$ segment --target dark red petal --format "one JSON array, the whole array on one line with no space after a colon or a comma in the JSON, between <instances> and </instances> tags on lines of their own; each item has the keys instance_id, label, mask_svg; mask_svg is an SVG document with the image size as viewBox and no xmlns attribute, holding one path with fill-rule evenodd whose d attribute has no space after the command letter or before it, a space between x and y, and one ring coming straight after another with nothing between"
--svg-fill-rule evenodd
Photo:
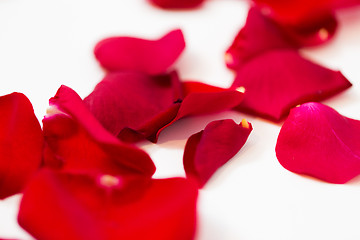
<instances>
[{"instance_id":1,"label":"dark red petal","mask_svg":"<svg viewBox=\"0 0 360 240\"><path fill-rule=\"evenodd\" d=\"M244 99L237 109L241 111L260 116L277 122L287 116L291 108L299 104L311 101L320 101L330 97L352 86L352 84L338 71L333 71L303 58L298 52L287 50L280 50L268 52L254 59L240 69L234 82L232 88L243 87L246 91Z\"/></svg>"},{"instance_id":2,"label":"dark red petal","mask_svg":"<svg viewBox=\"0 0 360 240\"><path fill-rule=\"evenodd\" d=\"M315 19L311 19L311 21L301 23L295 26L288 26L285 24L281 27L284 33L290 39L294 42L294 44L300 47L313 46L319 45L324 43L330 40L334 35L337 28L337 21L334 14L330 13L327 13Z\"/></svg>"},{"instance_id":3,"label":"dark red petal","mask_svg":"<svg viewBox=\"0 0 360 240\"><path fill-rule=\"evenodd\" d=\"M111 185L100 182L90 176L67 174L56 172L42 171L34 178L25 191L21 204L18 218L20 225L38 240L47 240L80 239L95 240L102 239L106 240L129 239L189 240L193 239L195 230L197 191L195 184L188 180L178 178L153 180L145 187L126 190L115 188Z\"/></svg>"},{"instance_id":4,"label":"dark red petal","mask_svg":"<svg viewBox=\"0 0 360 240\"><path fill-rule=\"evenodd\" d=\"M245 143L252 129L252 125L245 120L244 120L238 125L231 119L225 120L215 121L208 124L204 130L191 136L186 143L183 160L184 160L184 166L187 177L194 178L198 181L200 188L203 187L210 178L216 171L219 168L231 159L242 147Z\"/></svg>"},{"instance_id":5,"label":"dark red petal","mask_svg":"<svg viewBox=\"0 0 360 240\"><path fill-rule=\"evenodd\" d=\"M360 174L360 121L348 118L341 115L330 107L317 103L306 103L296 108L292 109L279 134L276 147L276 154L278 159L282 166L291 171L296 173L305 174L333 183L344 183Z\"/></svg>"},{"instance_id":6,"label":"dark red petal","mask_svg":"<svg viewBox=\"0 0 360 240\"><path fill-rule=\"evenodd\" d=\"M225 57L226 64L228 68L236 70L246 63L250 59L269 50L283 48L294 48L296 47L292 41L290 41L275 22L262 14L258 8L253 7L249 11L245 25L236 36L232 44L226 52Z\"/></svg>"},{"instance_id":7,"label":"dark red petal","mask_svg":"<svg viewBox=\"0 0 360 240\"><path fill-rule=\"evenodd\" d=\"M33 174L40 166L42 157L43 139L42 131L39 123L35 115L31 104L27 97L20 93L14 93L0 97L0 182L0 200L17 193L21 192L24 186Z\"/></svg>"},{"instance_id":8,"label":"dark red petal","mask_svg":"<svg viewBox=\"0 0 360 240\"><path fill-rule=\"evenodd\" d=\"M104 68L110 71L121 70L135 70L149 74L160 74L166 71L176 60L185 48L185 41L181 30L177 29L168 33L158 40L150 40L131 37L114 37L105 39L99 42L94 49L94 53L97 59Z\"/></svg>"},{"instance_id":9,"label":"dark red petal","mask_svg":"<svg viewBox=\"0 0 360 240\"><path fill-rule=\"evenodd\" d=\"M183 98L182 91L178 76L175 72L168 74L154 76L150 76L139 72L125 71L123 72L116 72L108 74L96 87L92 93L84 99L84 103L105 128L110 131L113 135L118 136L127 141L146 138L171 121L176 116L180 103L177 103Z\"/></svg>"},{"instance_id":10,"label":"dark red petal","mask_svg":"<svg viewBox=\"0 0 360 240\"><path fill-rule=\"evenodd\" d=\"M148 0L148 1L157 6L166 9L183 9L199 7L205 0Z\"/></svg>"},{"instance_id":11,"label":"dark red petal","mask_svg":"<svg viewBox=\"0 0 360 240\"><path fill-rule=\"evenodd\" d=\"M176 122L178 120L190 116L207 114L219 112L231 109L239 105L244 97L243 93L235 90L231 90L209 85L203 83L195 82L185 82L183 85L185 97L175 118L169 123L160 129L158 131L150 140L156 142L158 137L162 130Z\"/></svg>"},{"instance_id":12,"label":"dark red petal","mask_svg":"<svg viewBox=\"0 0 360 240\"><path fill-rule=\"evenodd\" d=\"M141 173L147 176L151 176L155 171L155 167L149 156L143 151L135 146L123 143L107 132L95 118L86 108L81 99L73 90L63 85L58 91L54 98L50 99L50 106L54 107L56 111L47 115L43 120L44 130L47 146L52 150L45 153L47 165L60 167L66 170L80 171L87 170L91 170L96 172L111 173L122 168L124 173L134 172ZM51 158L51 152L54 154Z\"/></svg>"}]
</instances>

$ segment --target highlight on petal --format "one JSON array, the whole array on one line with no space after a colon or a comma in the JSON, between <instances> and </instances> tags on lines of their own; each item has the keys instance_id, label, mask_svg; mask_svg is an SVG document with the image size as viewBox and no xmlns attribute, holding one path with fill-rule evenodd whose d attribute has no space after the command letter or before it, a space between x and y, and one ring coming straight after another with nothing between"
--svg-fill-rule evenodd
<instances>
[{"instance_id":1,"label":"highlight on petal","mask_svg":"<svg viewBox=\"0 0 360 240\"><path fill-rule=\"evenodd\" d=\"M188 178L196 178L200 188L204 186L206 183L216 171L233 157L243 146L252 130L252 125L244 119L240 124L236 124L233 120L228 119L224 120L214 121L208 124L205 129L191 136L188 140L186 144L183 158L185 171Z\"/></svg>"},{"instance_id":2,"label":"highlight on petal","mask_svg":"<svg viewBox=\"0 0 360 240\"><path fill-rule=\"evenodd\" d=\"M148 0L148 1L157 6L166 9L186 9L199 7L205 0Z\"/></svg>"},{"instance_id":3,"label":"highlight on petal","mask_svg":"<svg viewBox=\"0 0 360 240\"><path fill-rule=\"evenodd\" d=\"M348 118L341 115L333 109L320 103L311 102L292 109L279 134L276 146L276 155L281 165L288 170L296 173L309 175L331 183L345 183L360 174L360 141L359 137L360 131L360 121Z\"/></svg>"},{"instance_id":4,"label":"highlight on petal","mask_svg":"<svg viewBox=\"0 0 360 240\"><path fill-rule=\"evenodd\" d=\"M140 174L146 177L150 177L155 171L155 167L148 154L135 146L123 143L104 129L91 113L87 110L80 97L71 89L65 86L61 86L55 96L50 101L50 105L57 110L51 112L43 119L44 133L46 141L45 158L45 164L63 170L80 172L84 171L88 172L113 174L115 172L122 172L122 174Z\"/></svg>"},{"instance_id":5,"label":"highlight on petal","mask_svg":"<svg viewBox=\"0 0 360 240\"><path fill-rule=\"evenodd\" d=\"M122 70L134 70L150 74L160 74L165 72L176 60L183 51L185 47L185 42L182 30L178 29L168 33L159 39L155 40L151 40L132 37L115 37L104 39L97 44L94 50L95 56L102 66L109 71Z\"/></svg>"},{"instance_id":6,"label":"highlight on petal","mask_svg":"<svg viewBox=\"0 0 360 240\"><path fill-rule=\"evenodd\" d=\"M132 239L187 240L193 239L195 231L196 215L196 206L198 191L194 182L181 178L163 179L153 179L146 187L134 188L127 190L117 186L113 176L107 176L105 182L109 181L110 185L101 183L94 176L64 173L54 171L44 170L35 176L26 189L20 205L18 220L20 225L37 239L41 240L45 239L60 240L67 239L110 240L121 239L128 240Z\"/></svg>"},{"instance_id":7,"label":"highlight on petal","mask_svg":"<svg viewBox=\"0 0 360 240\"><path fill-rule=\"evenodd\" d=\"M352 86L352 84L338 71L334 71L314 63L304 58L297 51L283 50L277 50L268 52L250 61L242 68L238 72L232 88L242 87L246 89L246 93L244 99L236 109L241 111L259 116L274 121L279 121L288 115L291 108L303 103L311 101L321 101L334 95Z\"/></svg>"},{"instance_id":8,"label":"highlight on petal","mask_svg":"<svg viewBox=\"0 0 360 240\"><path fill-rule=\"evenodd\" d=\"M0 183L0 200L17 193L21 192L24 186L34 173L40 167L42 158L43 138L41 127L34 113L33 107L27 97L20 93L14 93L0 97Z\"/></svg>"},{"instance_id":9,"label":"highlight on petal","mask_svg":"<svg viewBox=\"0 0 360 240\"><path fill-rule=\"evenodd\" d=\"M239 32L225 54L225 61L228 68L237 70L249 60L267 51L282 48L296 48L296 45L291 41L287 37L277 24L271 18L266 17L258 8L254 7L249 10L245 25Z\"/></svg>"}]
</instances>

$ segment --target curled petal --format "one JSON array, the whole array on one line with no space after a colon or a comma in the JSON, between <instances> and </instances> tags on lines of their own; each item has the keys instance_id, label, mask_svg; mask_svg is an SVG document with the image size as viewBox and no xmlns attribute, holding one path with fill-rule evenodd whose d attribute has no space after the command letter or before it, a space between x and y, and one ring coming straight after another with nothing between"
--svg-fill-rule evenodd
<instances>
[{"instance_id":1,"label":"curled petal","mask_svg":"<svg viewBox=\"0 0 360 240\"><path fill-rule=\"evenodd\" d=\"M96 87L92 93L84 99L84 103L88 108L101 123L108 130L115 136L124 135L129 136L122 139L129 139L131 135L141 129L141 134L148 138L156 128L161 127L173 119L177 112L179 103L175 103L182 99L182 91L178 76L175 72L168 74L154 76L150 76L139 72L127 71L122 72L116 72L108 74Z\"/></svg>"},{"instance_id":2,"label":"curled petal","mask_svg":"<svg viewBox=\"0 0 360 240\"><path fill-rule=\"evenodd\" d=\"M205 129L191 136L186 143L183 160L184 160L184 166L187 177L194 178L198 181L199 187L203 187L210 178L216 171L219 168L231 159L243 146L252 130L252 125L244 119L240 124L236 124L232 119L215 121L208 124Z\"/></svg>"},{"instance_id":3,"label":"curled petal","mask_svg":"<svg viewBox=\"0 0 360 240\"><path fill-rule=\"evenodd\" d=\"M291 108L303 103L311 101L320 101L330 97L352 86L352 84L338 71L333 71L303 58L296 51L284 50L279 50L266 53L256 58L249 62L242 68L238 72L232 88L242 87L246 91L244 99L241 104L237 107L238 110L256 115L275 121L279 121L288 115Z\"/></svg>"},{"instance_id":4,"label":"curled petal","mask_svg":"<svg viewBox=\"0 0 360 240\"><path fill-rule=\"evenodd\" d=\"M296 173L309 175L331 183L344 183L360 174L360 142L359 138L360 130L360 121L348 118L341 115L333 109L322 104L313 102L304 104L291 110L290 114L283 126L278 137L276 148L276 154L279 161L284 168Z\"/></svg>"},{"instance_id":5,"label":"curled petal","mask_svg":"<svg viewBox=\"0 0 360 240\"><path fill-rule=\"evenodd\" d=\"M239 31L232 44L225 53L225 59L227 67L231 69L237 70L250 59L258 55L270 50L282 48L294 48L296 47L293 42L289 40L276 22L262 14L258 8L253 7L249 11L245 26Z\"/></svg>"},{"instance_id":6,"label":"curled petal","mask_svg":"<svg viewBox=\"0 0 360 240\"><path fill-rule=\"evenodd\" d=\"M39 167L42 159L43 137L40 125L34 113L33 107L27 97L20 93L14 93L0 97L0 183L0 200L17 193L21 192L24 186L30 178Z\"/></svg>"},{"instance_id":7,"label":"curled petal","mask_svg":"<svg viewBox=\"0 0 360 240\"><path fill-rule=\"evenodd\" d=\"M122 169L123 173L141 173L147 176L151 176L155 171L155 167L149 156L143 151L135 146L123 143L117 139L103 128L93 115L87 110L80 97L71 89L63 85L50 101L50 105L57 110L49 113L43 120L44 132L48 149L45 153L45 161L47 165L56 166L65 170L78 171L88 171L110 173L116 172Z\"/></svg>"},{"instance_id":8,"label":"curled petal","mask_svg":"<svg viewBox=\"0 0 360 240\"><path fill-rule=\"evenodd\" d=\"M51 239L55 240L72 239L104 240L131 239L189 240L193 238L195 230L197 190L195 184L188 180L179 178L151 180L146 186L126 190L118 186L122 182L114 176L101 176L100 181L96 178L86 175L73 174L47 171L42 171L33 179L27 188L22 199L18 218L19 224L37 239L42 240Z\"/></svg>"},{"instance_id":9,"label":"curled petal","mask_svg":"<svg viewBox=\"0 0 360 240\"><path fill-rule=\"evenodd\" d=\"M195 8L200 6L205 0L148 0L148 1L157 6L166 9L182 9Z\"/></svg>"},{"instance_id":10,"label":"curled petal","mask_svg":"<svg viewBox=\"0 0 360 240\"><path fill-rule=\"evenodd\" d=\"M177 29L170 32L159 39L155 40L150 40L131 37L115 37L104 39L97 44L94 50L95 56L102 66L109 71L124 70L134 70L150 74L160 74L166 71L176 60L185 48L185 41L181 30Z\"/></svg>"}]
</instances>

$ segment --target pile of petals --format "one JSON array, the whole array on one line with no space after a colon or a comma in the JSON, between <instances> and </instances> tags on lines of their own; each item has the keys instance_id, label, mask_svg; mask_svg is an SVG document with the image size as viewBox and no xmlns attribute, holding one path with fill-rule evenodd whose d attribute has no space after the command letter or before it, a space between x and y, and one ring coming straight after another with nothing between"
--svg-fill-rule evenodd
<instances>
[{"instance_id":1,"label":"pile of petals","mask_svg":"<svg viewBox=\"0 0 360 240\"><path fill-rule=\"evenodd\" d=\"M320 103L311 102L292 109L290 114L281 129L276 146L276 154L279 161L284 168L296 173L309 175L331 183L345 183L360 174L360 142L359 138L360 130L360 121L348 118L341 115L333 109Z\"/></svg>"},{"instance_id":2,"label":"pile of petals","mask_svg":"<svg viewBox=\"0 0 360 240\"><path fill-rule=\"evenodd\" d=\"M218 112L234 108L242 101L244 93L240 91L225 89L197 82L181 82L175 70L167 71L186 46L180 30L176 30L155 41L129 37L117 37L103 40L95 47L95 55L103 67L108 70L104 78L90 95L83 100L75 91L66 86L61 86L53 98L49 100L49 108L43 120L43 130L35 116L31 103L23 94L15 93L0 97L1 125L3 134L0 139L0 150L3 156L0 160L0 195L2 199L18 193L24 193L19 210L18 221L21 226L38 240L47 239L164 239L193 239L196 231L196 216L198 189L204 186L213 173L232 158L244 145L252 129L252 124L244 120L238 125L232 120L213 121L201 132L194 135L188 140L184 154L184 167L187 174L186 178L154 179L155 165L147 153L130 142L146 139L156 142L158 136L162 130L178 120L187 116ZM156 63L143 60L155 54ZM132 47L144 51L128 51Z\"/></svg>"},{"instance_id":3,"label":"pile of petals","mask_svg":"<svg viewBox=\"0 0 360 240\"><path fill-rule=\"evenodd\" d=\"M239 105L243 98L244 93L231 89L226 89L197 82L181 81L175 70L167 71L185 47L184 39L180 30L175 30L156 41L127 37L115 37L102 40L95 48L94 53L99 62L109 71L102 81L97 85L92 93L84 99L85 105L103 125L106 129L119 138L128 142L133 142L145 139L156 142L161 131L178 120L187 116L212 113L231 109ZM128 49L141 49L144 51L132 51Z\"/></svg>"},{"instance_id":4,"label":"pile of petals","mask_svg":"<svg viewBox=\"0 0 360 240\"><path fill-rule=\"evenodd\" d=\"M351 86L350 82L338 71L334 71L308 60L300 54L299 49L303 47L320 45L330 40L335 33L337 22L333 14L320 15L322 17L309 22L292 25L285 25L273 18L257 5L250 9L245 25L236 36L233 42L226 52L225 59L227 67L235 71L236 77L231 89L235 89L240 87L246 91L244 101L236 108L240 111L252 114L275 121L280 121L287 116L291 108L309 101L320 101L337 94Z\"/></svg>"}]
</instances>

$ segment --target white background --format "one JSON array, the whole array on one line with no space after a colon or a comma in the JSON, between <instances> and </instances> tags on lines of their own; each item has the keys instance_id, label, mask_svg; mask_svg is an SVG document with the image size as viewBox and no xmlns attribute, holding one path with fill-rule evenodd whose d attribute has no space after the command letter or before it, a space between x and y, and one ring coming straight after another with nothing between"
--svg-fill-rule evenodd
<instances>
[{"instance_id":1,"label":"white background","mask_svg":"<svg viewBox=\"0 0 360 240\"><path fill-rule=\"evenodd\" d=\"M174 66L184 80L196 80L223 87L229 87L235 75L224 66L223 54L246 19L249 3L239 0L208 0L201 9L190 11L164 11L151 6L144 0L63 0L59 1L39 0L0 0L0 96L16 91L25 93L33 104L37 117L41 120L48 105L48 100L62 83L71 87L83 97L87 96L104 75L93 56L92 50L96 42L107 36L126 35L156 39L171 30L179 27L183 30L187 44L186 50ZM220 169L200 192L198 206L199 223L196 240L271 239L282 240L360 239L359 221L360 217L360 176L344 185L335 185L291 173L281 167L276 158L274 149L281 124L276 124L246 115L232 112L191 118L179 122L162 132L158 145L147 143L141 146L150 153L158 168L155 177L183 176L182 155L186 139L192 134L204 128L208 122L216 119L231 118L238 122L245 117L253 124L254 129L244 147L233 159ZM340 70L354 85L348 91L324 102L347 116L360 120L360 8L338 12L339 28L335 37L329 44L302 51L310 58L326 66ZM32 239L15 222L20 195L0 201L0 238Z\"/></svg>"}]
</instances>

